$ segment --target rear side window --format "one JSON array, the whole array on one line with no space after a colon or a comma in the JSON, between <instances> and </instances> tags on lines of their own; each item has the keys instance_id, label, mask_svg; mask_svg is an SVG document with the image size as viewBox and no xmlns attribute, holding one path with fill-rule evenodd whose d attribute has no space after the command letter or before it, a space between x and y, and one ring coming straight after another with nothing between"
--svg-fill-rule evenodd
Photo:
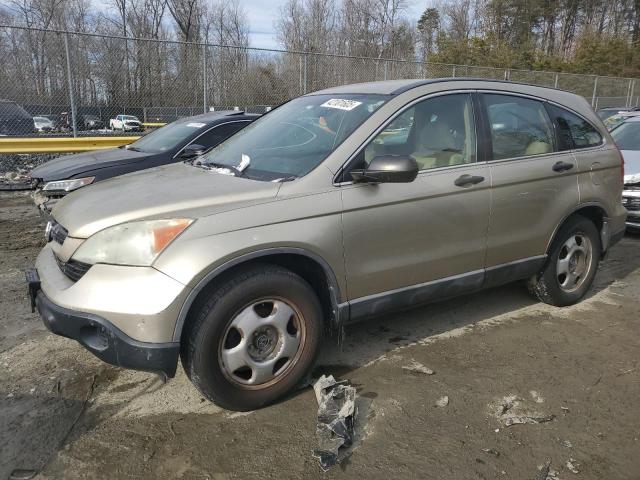
<instances>
[{"instance_id":1,"label":"rear side window","mask_svg":"<svg viewBox=\"0 0 640 480\"><path fill-rule=\"evenodd\" d=\"M216 146L234 134L239 130L251 122L238 122L226 123L212 129L205 133L193 142L208 148Z\"/></svg>"},{"instance_id":2,"label":"rear side window","mask_svg":"<svg viewBox=\"0 0 640 480\"><path fill-rule=\"evenodd\" d=\"M488 117L492 146L492 159L496 160L549 153L554 152L554 142L553 127L543 103L539 101L520 97L498 94L484 94L483 97Z\"/></svg>"},{"instance_id":3,"label":"rear side window","mask_svg":"<svg viewBox=\"0 0 640 480\"><path fill-rule=\"evenodd\" d=\"M595 127L587 121L576 115L562 108L549 104L549 111L556 126L558 133L559 150L562 151L572 149L576 149L594 147L602 144L602 137Z\"/></svg>"}]
</instances>

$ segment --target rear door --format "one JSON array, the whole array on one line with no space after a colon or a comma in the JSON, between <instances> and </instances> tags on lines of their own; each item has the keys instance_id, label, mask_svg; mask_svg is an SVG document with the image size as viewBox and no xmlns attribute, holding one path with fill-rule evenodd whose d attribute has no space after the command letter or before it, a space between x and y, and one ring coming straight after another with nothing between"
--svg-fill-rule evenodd
<instances>
[{"instance_id":1,"label":"rear door","mask_svg":"<svg viewBox=\"0 0 640 480\"><path fill-rule=\"evenodd\" d=\"M430 97L408 106L380 131L355 158L352 168L362 168L378 155L393 154L412 155L416 160L421 170L414 182L395 184L342 184L344 246L348 288L352 317L376 313L478 288L483 282L487 227L490 199L490 179L486 162L477 162L477 137L474 104L471 91Z\"/></svg>"},{"instance_id":2,"label":"rear door","mask_svg":"<svg viewBox=\"0 0 640 480\"><path fill-rule=\"evenodd\" d=\"M537 271L544 260L549 240L564 216L579 204L579 194L577 178L578 166L571 151L559 151L555 127L549 116L544 100L524 96L494 92L482 92L480 96L487 133L488 155L493 186L487 250L487 284L496 284L520 278L525 278Z\"/></svg>"}]
</instances>

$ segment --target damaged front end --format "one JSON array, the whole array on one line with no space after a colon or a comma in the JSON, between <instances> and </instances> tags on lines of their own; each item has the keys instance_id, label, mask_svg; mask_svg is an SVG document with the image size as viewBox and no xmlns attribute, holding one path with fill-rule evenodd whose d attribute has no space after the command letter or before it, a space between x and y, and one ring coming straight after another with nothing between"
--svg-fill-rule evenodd
<instances>
[{"instance_id":1,"label":"damaged front end","mask_svg":"<svg viewBox=\"0 0 640 480\"><path fill-rule=\"evenodd\" d=\"M627 211L627 216L626 225L628 230L636 231L636 232L640 231L640 174L626 175L622 195L622 201L623 205Z\"/></svg>"}]
</instances>

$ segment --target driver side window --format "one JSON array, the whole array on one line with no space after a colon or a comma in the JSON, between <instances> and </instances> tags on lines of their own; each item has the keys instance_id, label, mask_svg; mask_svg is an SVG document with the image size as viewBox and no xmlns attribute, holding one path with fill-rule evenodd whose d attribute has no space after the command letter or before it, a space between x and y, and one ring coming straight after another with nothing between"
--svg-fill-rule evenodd
<instances>
[{"instance_id":1,"label":"driver side window","mask_svg":"<svg viewBox=\"0 0 640 480\"><path fill-rule=\"evenodd\" d=\"M409 155L413 157L421 170L472 163L476 161L476 135L473 111L473 105L470 94L452 94L430 98L416 104L397 117L365 147L363 161L367 166L374 157L382 155Z\"/></svg>"}]
</instances>

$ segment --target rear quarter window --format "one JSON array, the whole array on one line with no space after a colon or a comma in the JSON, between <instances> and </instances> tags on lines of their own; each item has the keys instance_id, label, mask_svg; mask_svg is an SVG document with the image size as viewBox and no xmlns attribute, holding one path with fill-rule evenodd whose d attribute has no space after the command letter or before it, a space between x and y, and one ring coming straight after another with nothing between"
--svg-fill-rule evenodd
<instances>
[{"instance_id":1,"label":"rear quarter window","mask_svg":"<svg viewBox=\"0 0 640 480\"><path fill-rule=\"evenodd\" d=\"M586 120L562 108L555 105L548 104L548 109L553 121L558 134L558 150L563 151L573 149L589 148L601 145L604 140L596 128Z\"/></svg>"}]
</instances>

